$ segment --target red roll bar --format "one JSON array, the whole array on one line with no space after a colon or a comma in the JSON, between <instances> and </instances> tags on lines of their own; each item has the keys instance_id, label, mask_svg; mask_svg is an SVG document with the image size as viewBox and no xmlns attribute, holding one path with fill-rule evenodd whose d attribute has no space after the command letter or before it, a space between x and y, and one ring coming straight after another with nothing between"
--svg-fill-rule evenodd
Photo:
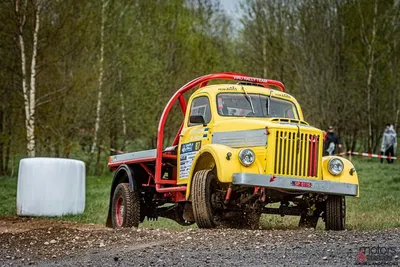
<instances>
[{"instance_id":1,"label":"red roll bar","mask_svg":"<svg viewBox=\"0 0 400 267\"><path fill-rule=\"evenodd\" d=\"M243 74L228 72L223 73L219 73L206 75L195 79L189 82L180 88L171 98L167 104L161 116L158 127L158 131L157 144L155 177L156 189L159 192L183 191L187 188L183 186L179 187L171 187L163 188L158 184L163 184L163 180L161 178L163 151L163 144L164 130L167 117L171 109L175 102L179 99L179 102L184 115L186 111L186 103L184 99L183 94L199 85L200 85L200 88L206 86L210 80L234 80L247 82L259 84L264 86L268 88L270 85L274 86L279 87L282 92L286 91L285 90L284 84L278 81L251 77ZM177 145L179 141L179 136L184 124L182 124L174 140L173 145Z\"/></svg>"}]
</instances>

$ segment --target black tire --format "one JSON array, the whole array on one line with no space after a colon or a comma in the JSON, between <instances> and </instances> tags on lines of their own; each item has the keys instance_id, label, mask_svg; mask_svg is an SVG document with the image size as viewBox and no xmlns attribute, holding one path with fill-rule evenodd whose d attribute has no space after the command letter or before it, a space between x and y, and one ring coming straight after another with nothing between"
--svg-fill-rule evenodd
<instances>
[{"instance_id":1,"label":"black tire","mask_svg":"<svg viewBox=\"0 0 400 267\"><path fill-rule=\"evenodd\" d=\"M192 185L192 202L193 212L194 218L196 223L199 228L215 228L218 224L215 218L214 210L212 206L211 199L213 190L217 184L217 179L214 173L209 170L201 170L196 172L193 178Z\"/></svg>"},{"instance_id":2,"label":"black tire","mask_svg":"<svg viewBox=\"0 0 400 267\"><path fill-rule=\"evenodd\" d=\"M130 193L129 183L119 183L115 189L112 201L112 224L113 228L123 228L138 227L140 222L140 202L139 195L136 189Z\"/></svg>"},{"instance_id":3,"label":"black tire","mask_svg":"<svg viewBox=\"0 0 400 267\"><path fill-rule=\"evenodd\" d=\"M345 199L343 196L339 196L331 195L332 196L328 196L328 198L326 202L325 215L325 229L328 230L345 230L346 207L345 203Z\"/></svg>"}]
</instances>

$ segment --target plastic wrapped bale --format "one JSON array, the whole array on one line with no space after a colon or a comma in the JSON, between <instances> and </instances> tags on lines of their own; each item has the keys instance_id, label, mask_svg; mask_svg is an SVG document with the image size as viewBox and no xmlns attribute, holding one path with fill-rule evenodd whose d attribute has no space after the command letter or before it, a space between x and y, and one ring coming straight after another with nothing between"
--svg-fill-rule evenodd
<instances>
[{"instance_id":1,"label":"plastic wrapped bale","mask_svg":"<svg viewBox=\"0 0 400 267\"><path fill-rule=\"evenodd\" d=\"M83 212L85 207L85 165L82 161L69 159L55 158L27 158L20 161L17 191L17 214L24 216L59 216L67 214L78 214Z\"/></svg>"}]
</instances>

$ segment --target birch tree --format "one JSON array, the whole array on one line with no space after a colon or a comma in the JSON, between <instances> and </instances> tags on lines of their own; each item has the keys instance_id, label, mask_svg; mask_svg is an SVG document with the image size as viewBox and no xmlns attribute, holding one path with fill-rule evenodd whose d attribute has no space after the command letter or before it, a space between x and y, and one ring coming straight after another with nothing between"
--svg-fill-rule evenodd
<instances>
[{"instance_id":1,"label":"birch tree","mask_svg":"<svg viewBox=\"0 0 400 267\"><path fill-rule=\"evenodd\" d=\"M97 147L98 139L98 133L100 125L101 119L101 114L102 98L103 88L104 66L104 40L105 24L106 16L105 11L108 4L108 0L102 0L101 19L101 28L100 51L100 58L99 69L98 88L97 103L96 112L96 116L94 133L92 149L92 154Z\"/></svg>"},{"instance_id":2,"label":"birch tree","mask_svg":"<svg viewBox=\"0 0 400 267\"><path fill-rule=\"evenodd\" d=\"M372 89L372 79L374 74L375 60L375 46L377 27L376 19L378 14L378 2L375 0L374 3L373 13L373 17L370 38L368 33L364 22L364 18L359 1L357 1L358 12L359 12L361 23L361 30L362 42L367 49L367 55L366 55L364 68L366 73L367 104L368 124L368 151L371 152L373 143L372 122L372 107L371 109L372 103L371 91Z\"/></svg>"},{"instance_id":3,"label":"birch tree","mask_svg":"<svg viewBox=\"0 0 400 267\"><path fill-rule=\"evenodd\" d=\"M27 17L27 8L28 0L16 0L15 5L15 11L17 16L18 26L18 36L21 60L22 82L22 88L24 100L25 116L25 122L27 142L27 155L30 157L35 157L36 148L35 145L35 116L36 100L35 102L36 94L36 86L37 64L36 65L38 46L38 38L40 26L40 15L43 4L41 0L37 0L33 2L34 14L34 20L33 39L31 55L30 68L28 71L27 64L28 55L26 49L26 42L24 37L24 33Z\"/></svg>"}]
</instances>

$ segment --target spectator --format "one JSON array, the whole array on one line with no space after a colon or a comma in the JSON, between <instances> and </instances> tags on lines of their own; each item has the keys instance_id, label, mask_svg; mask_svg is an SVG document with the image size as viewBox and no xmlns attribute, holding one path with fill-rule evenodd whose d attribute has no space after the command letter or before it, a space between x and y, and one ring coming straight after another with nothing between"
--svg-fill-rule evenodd
<instances>
[{"instance_id":1,"label":"spectator","mask_svg":"<svg viewBox=\"0 0 400 267\"><path fill-rule=\"evenodd\" d=\"M340 149L342 147L341 142L339 138L335 132L333 126L329 126L328 129L328 131L326 135L324 144L325 148L324 149L326 153L325 154L331 155L335 155L336 147L337 145Z\"/></svg>"},{"instance_id":2,"label":"spectator","mask_svg":"<svg viewBox=\"0 0 400 267\"><path fill-rule=\"evenodd\" d=\"M393 158L397 147L397 138L396 133L393 127L394 126L390 124L386 124L386 128L383 135L381 149L381 154L383 154L386 156L392 156ZM387 162L390 164L394 162L394 159L389 159L388 157ZM381 159L381 163L383 163L383 159Z\"/></svg>"}]
</instances>

